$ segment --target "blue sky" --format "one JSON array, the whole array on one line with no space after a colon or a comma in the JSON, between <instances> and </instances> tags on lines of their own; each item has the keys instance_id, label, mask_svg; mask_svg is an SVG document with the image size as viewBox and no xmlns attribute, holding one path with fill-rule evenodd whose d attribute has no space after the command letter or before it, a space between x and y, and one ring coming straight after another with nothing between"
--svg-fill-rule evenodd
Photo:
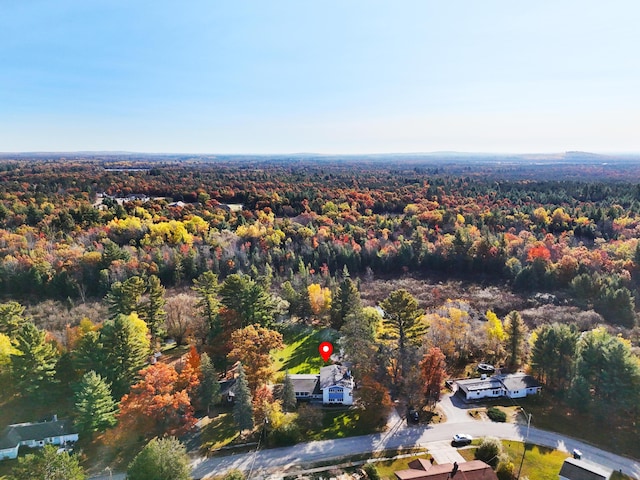
<instances>
[{"instance_id":1,"label":"blue sky","mask_svg":"<svg viewBox=\"0 0 640 480\"><path fill-rule=\"evenodd\" d=\"M573 150L604 152L640 152L640 27L640 3L636 1L495 1L259 0L209 1L75 0L0 0L0 151L128 150L141 152L272 153L304 152L343 153L427 152L447 150L485 152L551 152Z\"/></svg>"}]
</instances>

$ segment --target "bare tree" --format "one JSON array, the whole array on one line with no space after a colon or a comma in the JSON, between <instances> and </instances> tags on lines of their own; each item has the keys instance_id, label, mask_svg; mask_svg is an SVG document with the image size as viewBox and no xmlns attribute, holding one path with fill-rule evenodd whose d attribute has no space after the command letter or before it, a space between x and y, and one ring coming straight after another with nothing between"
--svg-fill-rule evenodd
<instances>
[{"instance_id":1,"label":"bare tree","mask_svg":"<svg viewBox=\"0 0 640 480\"><path fill-rule=\"evenodd\" d=\"M196 308L197 299L187 294L182 293L167 299L165 308L166 312L166 326L167 334L174 339L178 345L182 345L184 341L191 333L194 321L197 315Z\"/></svg>"}]
</instances>

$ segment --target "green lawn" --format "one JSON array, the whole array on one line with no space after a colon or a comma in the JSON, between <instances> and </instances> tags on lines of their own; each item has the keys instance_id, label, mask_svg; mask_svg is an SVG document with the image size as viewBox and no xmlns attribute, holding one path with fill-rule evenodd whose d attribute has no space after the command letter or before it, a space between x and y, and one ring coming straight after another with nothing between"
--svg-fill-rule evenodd
<instances>
[{"instance_id":1,"label":"green lawn","mask_svg":"<svg viewBox=\"0 0 640 480\"><path fill-rule=\"evenodd\" d=\"M557 477L565 458L570 455L566 452L558 451L550 448L529 444L527 444L524 462L522 468L521 477L525 476L532 480L541 480L558 478ZM502 441L504 450L509 456L516 469L516 474L522 458L524 443L515 441ZM467 461L474 460L475 447L470 449L460 449L459 452ZM474 445L480 443L480 441L474 441Z\"/></svg>"},{"instance_id":2,"label":"green lawn","mask_svg":"<svg viewBox=\"0 0 640 480\"><path fill-rule=\"evenodd\" d=\"M360 411L355 409L347 410L325 409L322 424L322 428L316 432L311 433L309 439L314 440L322 440L347 437L352 436L365 435L376 431L361 424L360 419Z\"/></svg>"},{"instance_id":3,"label":"green lawn","mask_svg":"<svg viewBox=\"0 0 640 480\"><path fill-rule=\"evenodd\" d=\"M274 370L282 372L289 371L289 373L317 373L321 367L326 365L320 356L318 351L318 347L321 342L326 341L335 342L337 338L337 332L331 329L327 328L319 330L315 330L310 327L301 325L294 325L285 329L283 333L285 348L272 353L272 357L274 361Z\"/></svg>"},{"instance_id":4,"label":"green lawn","mask_svg":"<svg viewBox=\"0 0 640 480\"><path fill-rule=\"evenodd\" d=\"M228 445L236 439L239 435L232 416L231 412L223 412L214 417L207 425L203 427L201 434L202 446L203 451L214 451Z\"/></svg>"},{"instance_id":5,"label":"green lawn","mask_svg":"<svg viewBox=\"0 0 640 480\"><path fill-rule=\"evenodd\" d=\"M543 392L541 395L523 399L520 402L527 412L532 413L532 421L531 425L541 429L557 432L592 443L606 450L640 459L640 442L638 442L638 425L630 418L617 419L604 415L597 417L580 413L568 407L563 401Z\"/></svg>"}]
</instances>

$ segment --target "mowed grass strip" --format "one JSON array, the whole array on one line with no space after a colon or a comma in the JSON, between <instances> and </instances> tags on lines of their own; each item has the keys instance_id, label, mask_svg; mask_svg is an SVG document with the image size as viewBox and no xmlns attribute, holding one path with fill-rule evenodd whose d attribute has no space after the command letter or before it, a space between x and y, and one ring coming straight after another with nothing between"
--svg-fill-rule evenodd
<instances>
[{"instance_id":1,"label":"mowed grass strip","mask_svg":"<svg viewBox=\"0 0 640 480\"><path fill-rule=\"evenodd\" d=\"M316 330L310 327L301 325L294 325L287 328L283 331L283 340L286 348L272 352L275 371L284 372L305 374L310 373L319 373L320 368L332 362L325 363L319 355L318 346L324 341L328 341L334 343L334 354L337 351L338 347L335 343L338 337L337 331L327 328Z\"/></svg>"},{"instance_id":2,"label":"mowed grass strip","mask_svg":"<svg viewBox=\"0 0 640 480\"><path fill-rule=\"evenodd\" d=\"M530 444L526 444L526 451L522 470L521 477L525 476L531 479L556 479L564 461L569 455L568 453L546 447ZM509 457L511 462L515 465L516 473L520 465L522 458L524 446L523 442L503 440L502 442L504 451ZM475 448L469 449L458 449L459 453L468 461L475 459ZM473 441L474 446L481 444L481 438Z\"/></svg>"}]
</instances>

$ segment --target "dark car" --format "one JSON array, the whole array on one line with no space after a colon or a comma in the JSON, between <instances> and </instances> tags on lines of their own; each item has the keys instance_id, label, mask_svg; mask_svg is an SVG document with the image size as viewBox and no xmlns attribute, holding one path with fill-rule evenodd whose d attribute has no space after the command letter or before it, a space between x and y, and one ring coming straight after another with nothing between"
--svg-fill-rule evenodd
<instances>
[{"instance_id":1,"label":"dark car","mask_svg":"<svg viewBox=\"0 0 640 480\"><path fill-rule=\"evenodd\" d=\"M419 413L414 409L413 408L409 408L407 414L407 423L410 424L418 424L419 422Z\"/></svg>"}]
</instances>

